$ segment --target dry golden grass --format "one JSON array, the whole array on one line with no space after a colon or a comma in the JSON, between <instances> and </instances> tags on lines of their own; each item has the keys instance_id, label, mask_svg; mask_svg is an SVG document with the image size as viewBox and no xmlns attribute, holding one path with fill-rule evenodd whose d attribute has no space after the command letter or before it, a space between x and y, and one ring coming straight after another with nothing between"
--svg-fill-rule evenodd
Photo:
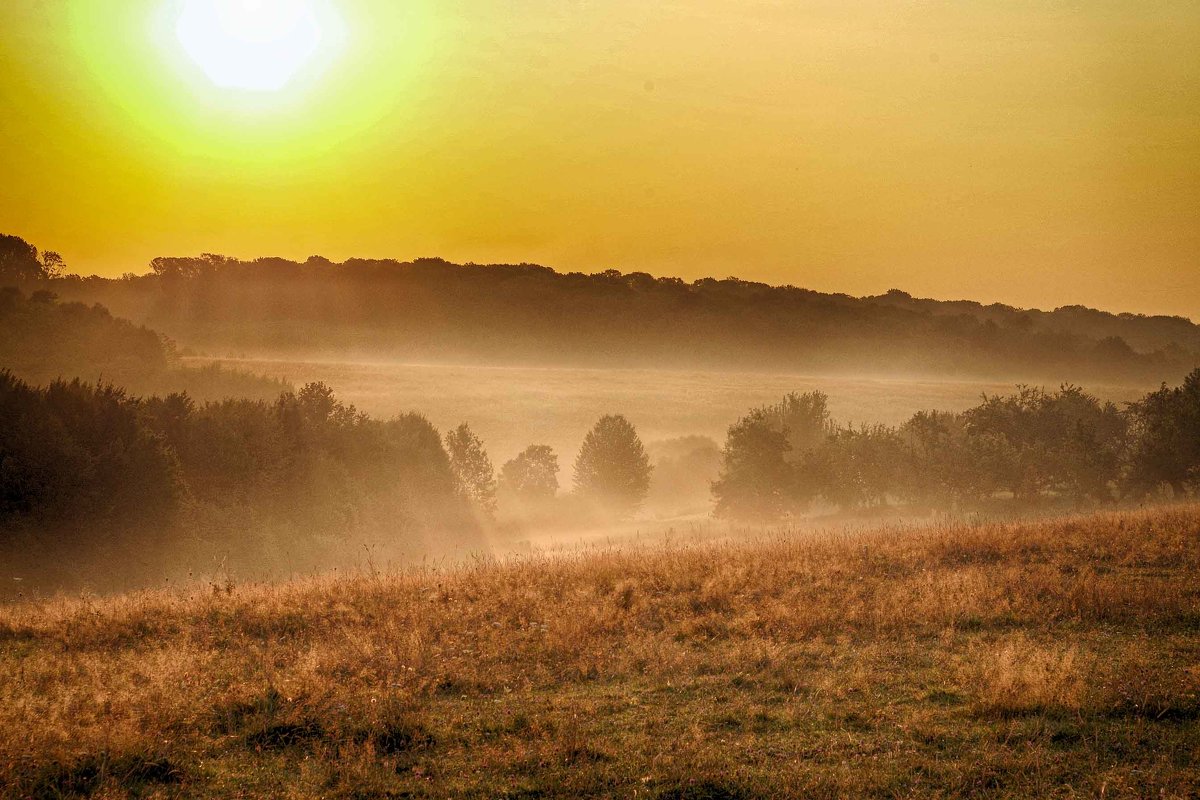
<instances>
[{"instance_id":1,"label":"dry golden grass","mask_svg":"<svg viewBox=\"0 0 1200 800\"><path fill-rule=\"evenodd\" d=\"M191 594L139 593L104 599L65 599L0 607L0 783L9 795L391 797L585 797L729 798L882 796L1196 796L1200 785L1200 507L1195 505L1020 523L895 526L860 532L774 536L757 542L602 552L463 568L249 586L209 587Z\"/></svg>"}]
</instances>

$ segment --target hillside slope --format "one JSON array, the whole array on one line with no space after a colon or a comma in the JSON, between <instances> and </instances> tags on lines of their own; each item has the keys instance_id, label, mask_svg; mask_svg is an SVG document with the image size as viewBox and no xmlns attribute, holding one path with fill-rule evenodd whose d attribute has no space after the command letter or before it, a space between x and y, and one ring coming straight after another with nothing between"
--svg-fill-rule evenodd
<instances>
[{"instance_id":1,"label":"hillside slope","mask_svg":"<svg viewBox=\"0 0 1200 800\"><path fill-rule=\"evenodd\" d=\"M1200 787L1195 765L1200 746L1200 534L1200 505L1009 524L948 524L645 551L611 552L465 569L322 579L276 586L218 586L190 595L151 593L100 600L63 600L0 607L0 786L12 797L158 790L184 797L266 793L302 797L633 797L682 798L1195 796Z\"/></svg>"},{"instance_id":2,"label":"hillside slope","mask_svg":"<svg viewBox=\"0 0 1200 800\"><path fill-rule=\"evenodd\" d=\"M87 305L79 302L59 302L53 290L36 290L28 297L16 287L0 287L0 368L34 384L45 385L58 379L71 380L77 378L121 387L135 394L187 392L196 400L218 400L230 397L273 399L290 388L285 381L223 368L219 363L200 368L187 367L178 356L174 342L155 331L116 316L100 304Z\"/></svg>"}]
</instances>

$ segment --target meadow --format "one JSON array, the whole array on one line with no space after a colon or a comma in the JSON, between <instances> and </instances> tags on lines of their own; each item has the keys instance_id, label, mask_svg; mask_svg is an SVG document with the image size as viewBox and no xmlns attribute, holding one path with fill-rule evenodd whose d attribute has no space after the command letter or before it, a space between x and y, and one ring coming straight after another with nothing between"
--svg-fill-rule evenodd
<instances>
[{"instance_id":1,"label":"meadow","mask_svg":"<svg viewBox=\"0 0 1200 800\"><path fill-rule=\"evenodd\" d=\"M1005 522L961 520L826 531L744 531L736 540L580 551L561 555L265 584L217 583L185 592L147 592L10 604L0 609L0 794L9 797L634 797L702 800L801 797L1194 797L1200 786L1200 505L1193 504Z\"/></svg>"},{"instance_id":2,"label":"meadow","mask_svg":"<svg viewBox=\"0 0 1200 800\"><path fill-rule=\"evenodd\" d=\"M828 394L831 416L841 423L899 425L920 410L960 411L978 403L982 394L1011 393L1015 382L994 382L801 375L775 372L479 366L323 361L185 358L194 367L217 363L242 371L286 380L296 385L318 380L329 385L341 399L378 419L414 410L424 414L443 432L466 420L484 441L497 467L531 443L548 444L558 452L565 479L584 434L600 416L617 412L630 418L646 443L699 434L723 443L727 428L749 408L778 401L785 393L819 390ZM1085 388L1101 399L1121 404L1139 398L1149 386L1090 385Z\"/></svg>"}]
</instances>

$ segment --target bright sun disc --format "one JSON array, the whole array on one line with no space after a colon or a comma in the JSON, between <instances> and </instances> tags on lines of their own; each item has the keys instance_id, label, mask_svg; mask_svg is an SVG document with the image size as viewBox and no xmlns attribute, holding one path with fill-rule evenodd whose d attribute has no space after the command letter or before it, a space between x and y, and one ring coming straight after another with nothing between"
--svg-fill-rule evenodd
<instances>
[{"instance_id":1,"label":"bright sun disc","mask_svg":"<svg viewBox=\"0 0 1200 800\"><path fill-rule=\"evenodd\" d=\"M322 47L323 36L322 21L311 0L185 0L175 27L176 34L186 53L217 87L262 92L281 90L312 60Z\"/></svg>"}]
</instances>

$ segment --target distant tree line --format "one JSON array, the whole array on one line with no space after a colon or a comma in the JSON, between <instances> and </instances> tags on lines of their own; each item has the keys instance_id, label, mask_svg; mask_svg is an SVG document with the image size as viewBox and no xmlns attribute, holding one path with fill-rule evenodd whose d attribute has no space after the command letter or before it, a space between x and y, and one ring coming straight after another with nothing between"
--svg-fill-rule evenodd
<instances>
[{"instance_id":1,"label":"distant tree line","mask_svg":"<svg viewBox=\"0 0 1200 800\"><path fill-rule=\"evenodd\" d=\"M221 367L218 363L199 367L186 367L172 340L150 329L113 316L103 305L59 301L54 291L45 288L32 290L29 294L14 286L0 287L0 365L21 378L40 385L62 377L86 376L141 394L164 393L185 390L196 399L219 399L232 396L272 399L289 387L284 382Z\"/></svg>"},{"instance_id":2,"label":"distant tree line","mask_svg":"<svg viewBox=\"0 0 1200 800\"><path fill-rule=\"evenodd\" d=\"M66 273L66 266L60 254L53 251L39 252L38 248L17 236L0 233L0 286L18 286L61 277Z\"/></svg>"},{"instance_id":3,"label":"distant tree line","mask_svg":"<svg viewBox=\"0 0 1200 800\"><path fill-rule=\"evenodd\" d=\"M268 572L279 566L324 565L350 541L380 544L411 555L482 545L479 535L501 507L609 520L630 514L645 501L653 485L650 458L633 425L621 415L605 415L588 432L573 463L573 492L559 496L559 456L546 445L531 445L496 471L483 443L465 423L441 435L423 416L409 413L381 422L342 403L325 384L313 383L270 401L243 399L198 403L183 393L137 398L112 385L57 380L38 388L5 371L0 372L0 555L12 565L22 556L67 572L53 579L68 584L71 564L146 565L144 577L169 557L197 562L218 557L232 569ZM718 517L764 521L823 507L866 508L896 503L961 508L1008 497L1024 505L1052 498L1095 503L1151 496L1181 496L1200 492L1200 369L1177 387L1164 386L1121 410L1069 384L1054 392L1028 387L1006 396L985 396L980 404L961 413L921 411L901 426L845 426L832 423L825 394L788 394L779 403L753 409L730 427L712 490ZM663 486L684 486L709 460L707 439L691 437L669 443L659 461Z\"/></svg>"},{"instance_id":4,"label":"distant tree line","mask_svg":"<svg viewBox=\"0 0 1200 800\"><path fill-rule=\"evenodd\" d=\"M501 505L526 517L530 511L563 521L568 515L576 521L609 521L629 515L640 507L648 495L653 469L649 456L634 426L623 415L604 415L589 430L574 461L572 490L567 497L559 497L559 457L548 445L530 445L503 465L497 475L482 443L465 422L446 434L445 444L462 495L476 511L491 517Z\"/></svg>"},{"instance_id":5,"label":"distant tree line","mask_svg":"<svg viewBox=\"0 0 1200 800\"><path fill-rule=\"evenodd\" d=\"M334 563L350 540L385 545L392 554L418 555L482 547L480 531L496 511L497 496L535 504L553 502L558 491L556 454L544 445L533 445L503 466L498 481L483 444L465 423L442 436L425 417L411 412L386 421L374 420L338 400L326 385L314 382L271 401L234 399L198 404L185 393L137 398L112 385L56 380L41 388L4 371L0 371L0 557L10 564L35 562L38 572L58 566L67 571L50 582L69 583L71 564L129 565L145 560L150 575L164 561L220 559L231 569L249 573ZM576 461L575 496L609 518L631 512L644 499L650 476L648 459L632 425L621 416L606 416L589 432Z\"/></svg>"},{"instance_id":6,"label":"distant tree line","mask_svg":"<svg viewBox=\"0 0 1200 800\"><path fill-rule=\"evenodd\" d=\"M673 365L837 372L1142 381L1178 380L1200 362L1200 327L1185 318L1107 313L1074 306L1048 312L966 302L921 301L899 291L865 299L729 278L692 281L608 270L593 274L561 273L538 265L456 265L436 258L407 262L355 259L337 264L316 256L300 263L271 257L247 262L219 255L156 258L149 274L118 279L84 278L41 266L35 247L13 247L22 266L0 269L0 279L54 290L66 299L103 304L117 313L207 351L299 355L372 355L439 360L638 366Z\"/></svg>"},{"instance_id":7,"label":"distant tree line","mask_svg":"<svg viewBox=\"0 0 1200 800\"><path fill-rule=\"evenodd\" d=\"M822 504L843 509L871 507L895 502L960 508L1002 496L1030 504L1050 497L1098 503L1161 494L1181 496L1200 491L1200 371L1195 369L1179 387L1163 387L1121 410L1069 384L1053 392L1027 386L1008 396L985 396L980 404L962 413L919 412L898 428L880 425L844 426L832 423L824 393L789 394L779 403L754 409L728 429L719 478L712 484L716 515L736 519L777 519Z\"/></svg>"},{"instance_id":8,"label":"distant tree line","mask_svg":"<svg viewBox=\"0 0 1200 800\"><path fill-rule=\"evenodd\" d=\"M29 548L45 557L57 552L78 563L96 557L137 559L164 552L218 554L243 568L271 570L288 551L322 553L321 541L345 540L351 532L374 531L392 538L419 537L432 529L469 531L473 527L437 430L421 415L411 414L376 422L338 401L327 387L315 383L271 401L236 399L198 404L184 393L138 398L110 385L57 380L44 387L31 386L6 371L0 377L0 539L9 553Z\"/></svg>"}]
</instances>

